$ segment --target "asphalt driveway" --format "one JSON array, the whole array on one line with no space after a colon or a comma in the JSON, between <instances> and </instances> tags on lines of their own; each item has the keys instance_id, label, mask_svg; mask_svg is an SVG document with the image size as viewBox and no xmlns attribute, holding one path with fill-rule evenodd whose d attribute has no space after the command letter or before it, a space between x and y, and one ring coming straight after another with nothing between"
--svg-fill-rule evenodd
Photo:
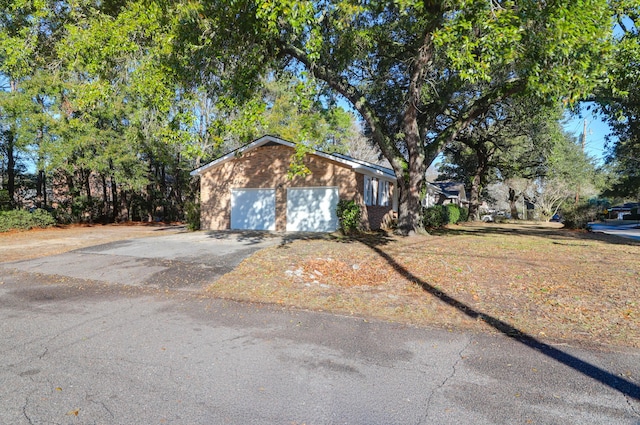
<instances>
[{"instance_id":1,"label":"asphalt driveway","mask_svg":"<svg viewBox=\"0 0 640 425\"><path fill-rule=\"evenodd\" d=\"M285 243L283 236L261 232L190 232L173 230L169 235L157 236L119 241L80 249L54 256L0 264L0 268L14 269L19 271L91 280L126 285L189 290L200 290L205 285L214 281L232 269L257 250L270 246Z\"/></svg>"}]
</instances>

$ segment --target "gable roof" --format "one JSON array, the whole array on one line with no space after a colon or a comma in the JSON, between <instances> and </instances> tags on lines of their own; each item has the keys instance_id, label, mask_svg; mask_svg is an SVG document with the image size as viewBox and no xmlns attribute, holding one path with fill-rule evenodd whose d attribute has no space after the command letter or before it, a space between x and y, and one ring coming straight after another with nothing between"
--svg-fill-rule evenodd
<instances>
[{"instance_id":1,"label":"gable roof","mask_svg":"<svg viewBox=\"0 0 640 425\"><path fill-rule=\"evenodd\" d=\"M397 177L392 169L368 162L356 159L346 155L334 153L327 153L317 150L311 150L310 153L326 159L338 162L350 168L359 173L382 178L395 182ZM206 164L192 171L189 175L194 176L200 175L207 170L211 168L231 160L241 155L245 152L272 143L283 145L288 147L295 148L296 144L271 135L265 135Z\"/></svg>"}]
</instances>

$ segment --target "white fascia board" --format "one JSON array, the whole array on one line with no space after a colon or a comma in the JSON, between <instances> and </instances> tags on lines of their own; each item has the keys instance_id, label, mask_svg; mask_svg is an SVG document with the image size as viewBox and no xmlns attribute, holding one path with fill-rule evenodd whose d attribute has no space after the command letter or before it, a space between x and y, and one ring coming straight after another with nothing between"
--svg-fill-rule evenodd
<instances>
[{"instance_id":1,"label":"white fascia board","mask_svg":"<svg viewBox=\"0 0 640 425\"><path fill-rule=\"evenodd\" d=\"M271 142L278 143L295 149L296 144L274 136L266 135L215 160L198 168L190 173L191 176L196 176L201 174L210 168L224 163L233 159L240 155L246 151L253 149ZM382 170L376 166L367 166L364 162L357 160L353 160L340 156L328 154L320 151L312 150L308 153L310 153L326 159L340 163L349 167L358 172L375 177L381 177L391 182L396 182L396 178L392 171L387 172Z\"/></svg>"},{"instance_id":2,"label":"white fascia board","mask_svg":"<svg viewBox=\"0 0 640 425\"><path fill-rule=\"evenodd\" d=\"M387 172L374 168L368 167L364 165L357 164L357 165L353 167L354 170L368 176L372 177L381 178L381 179L395 183L397 180L396 176Z\"/></svg>"}]
</instances>

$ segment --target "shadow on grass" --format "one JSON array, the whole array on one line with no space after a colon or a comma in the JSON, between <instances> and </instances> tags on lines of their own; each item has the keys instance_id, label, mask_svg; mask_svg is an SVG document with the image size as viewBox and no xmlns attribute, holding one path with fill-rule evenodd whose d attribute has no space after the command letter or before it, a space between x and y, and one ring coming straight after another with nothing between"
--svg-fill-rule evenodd
<instances>
[{"instance_id":1,"label":"shadow on grass","mask_svg":"<svg viewBox=\"0 0 640 425\"><path fill-rule=\"evenodd\" d=\"M445 293L419 278L394 260L391 256L374 243L361 242L365 244L408 280L415 282L426 292L446 303L471 318L481 320L503 334L542 354L559 362L629 397L640 400L640 386L628 380L615 375L603 369L547 344L503 321L481 312Z\"/></svg>"},{"instance_id":2,"label":"shadow on grass","mask_svg":"<svg viewBox=\"0 0 640 425\"><path fill-rule=\"evenodd\" d=\"M279 246L285 248L295 241L303 240L307 241L314 240L319 240L332 241L340 243L351 243L358 242L366 244L379 246L388 244L394 239L383 232L369 232L346 236L343 235L338 232L331 233L313 232L278 232L254 230L222 230L220 231L207 231L206 233L209 238L220 240L234 240L242 243L251 244L257 244L269 240L280 239Z\"/></svg>"},{"instance_id":3,"label":"shadow on grass","mask_svg":"<svg viewBox=\"0 0 640 425\"><path fill-rule=\"evenodd\" d=\"M504 234L531 237L539 237L554 240L560 240L566 242L561 244L568 244L567 241L596 241L618 245L623 245L640 246L640 241L619 236L602 233L591 232L584 230L573 230L561 228L554 228L543 225L527 224L507 224L505 225L496 223L483 225L464 224L456 226L452 226L442 229L438 229L430 230L429 233L435 236L474 236L481 237L489 235L499 235Z\"/></svg>"}]
</instances>

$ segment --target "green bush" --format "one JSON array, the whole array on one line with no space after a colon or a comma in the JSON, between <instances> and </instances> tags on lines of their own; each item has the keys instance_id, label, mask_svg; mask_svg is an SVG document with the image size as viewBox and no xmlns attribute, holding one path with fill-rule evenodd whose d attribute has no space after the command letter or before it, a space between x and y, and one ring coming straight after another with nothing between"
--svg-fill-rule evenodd
<instances>
[{"instance_id":1,"label":"green bush","mask_svg":"<svg viewBox=\"0 0 640 425\"><path fill-rule=\"evenodd\" d=\"M18 210L4 211L0 212L0 232L5 232L13 229L24 230L28 230L35 227L49 227L55 224L55 221L52 215L46 211L41 209L38 209L31 213L25 210Z\"/></svg>"},{"instance_id":2,"label":"green bush","mask_svg":"<svg viewBox=\"0 0 640 425\"><path fill-rule=\"evenodd\" d=\"M0 211L7 211L11 209L11 199L9 196L8 190L0 190Z\"/></svg>"},{"instance_id":3,"label":"green bush","mask_svg":"<svg viewBox=\"0 0 640 425\"><path fill-rule=\"evenodd\" d=\"M458 205L454 204L447 204L446 207L447 210L448 224L457 224L460 220L461 213L460 208Z\"/></svg>"},{"instance_id":4,"label":"green bush","mask_svg":"<svg viewBox=\"0 0 640 425\"><path fill-rule=\"evenodd\" d=\"M37 227L42 228L50 227L56 224L55 220L51 213L43 209L37 209L31 213L31 217L33 225L33 227Z\"/></svg>"},{"instance_id":5,"label":"green bush","mask_svg":"<svg viewBox=\"0 0 640 425\"><path fill-rule=\"evenodd\" d=\"M458 221L459 222L467 222L469 219L469 210L470 209L461 207L459 208L460 212L460 217Z\"/></svg>"},{"instance_id":6,"label":"green bush","mask_svg":"<svg viewBox=\"0 0 640 425\"><path fill-rule=\"evenodd\" d=\"M191 231L195 231L200 229L200 204L197 202L189 201L185 203L184 209L185 213L186 225L187 229Z\"/></svg>"},{"instance_id":7,"label":"green bush","mask_svg":"<svg viewBox=\"0 0 640 425\"><path fill-rule=\"evenodd\" d=\"M573 204L563 208L562 213L564 226L573 229L583 229L587 228L589 222L596 220L600 209L596 206L585 203L577 205Z\"/></svg>"},{"instance_id":8,"label":"green bush","mask_svg":"<svg viewBox=\"0 0 640 425\"><path fill-rule=\"evenodd\" d=\"M362 212L359 204L352 200L339 200L337 207L337 216L339 220L340 230L345 234L352 234L358 232L360 225L361 216Z\"/></svg>"},{"instance_id":9,"label":"green bush","mask_svg":"<svg viewBox=\"0 0 640 425\"><path fill-rule=\"evenodd\" d=\"M448 223L448 212L447 208L443 205L436 205L431 207L423 209L423 226L426 228L440 228L444 226Z\"/></svg>"}]
</instances>

